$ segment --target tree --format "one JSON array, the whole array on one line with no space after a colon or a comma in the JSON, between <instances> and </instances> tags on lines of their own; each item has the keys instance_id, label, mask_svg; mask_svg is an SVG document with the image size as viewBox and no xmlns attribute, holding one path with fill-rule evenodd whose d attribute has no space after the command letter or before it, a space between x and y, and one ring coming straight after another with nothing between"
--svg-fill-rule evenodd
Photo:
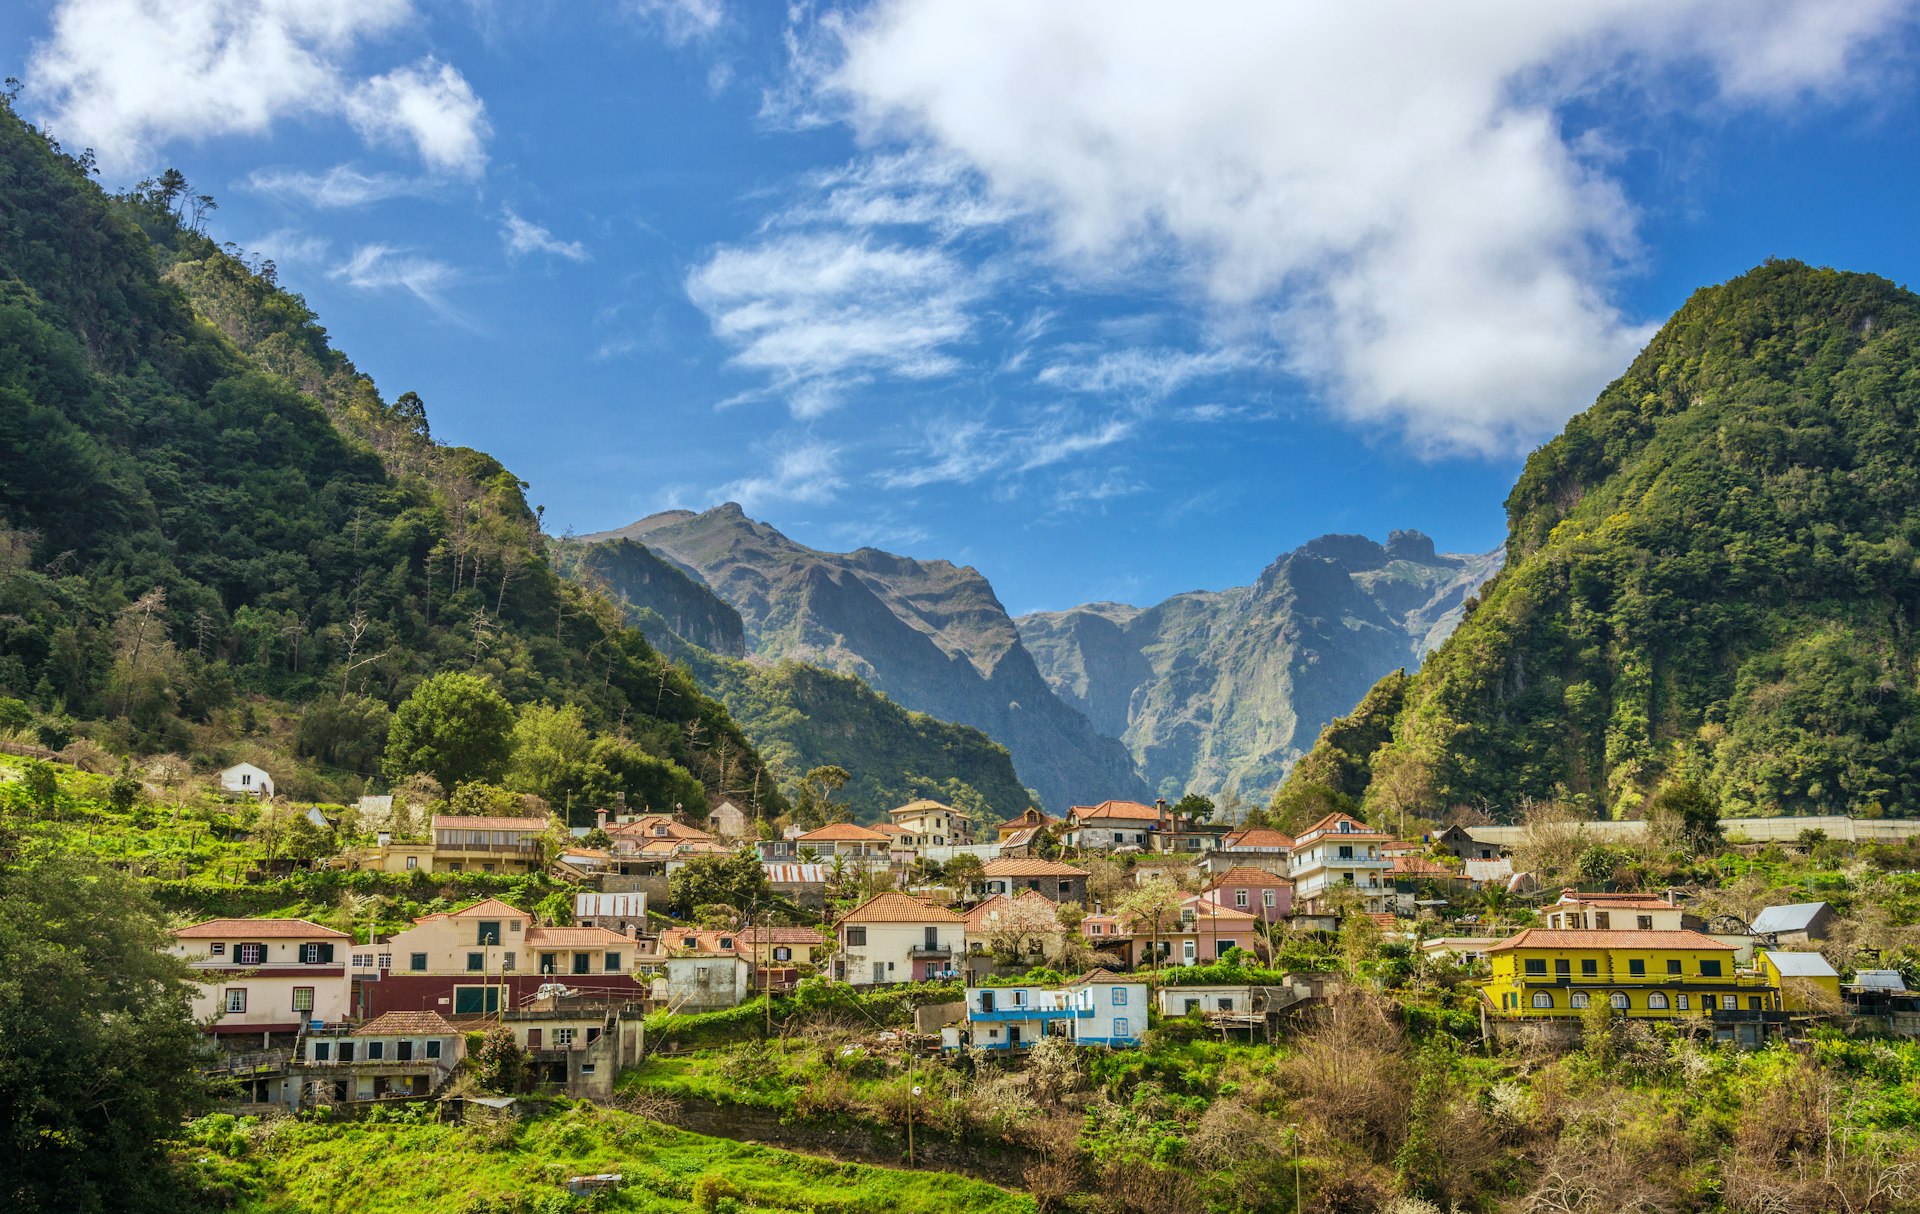
<instances>
[{"instance_id":1,"label":"tree","mask_svg":"<svg viewBox=\"0 0 1920 1214\"><path fill-rule=\"evenodd\" d=\"M34 759L28 761L22 776L22 781L31 799L43 815L50 815L56 804L59 793L58 769L53 765L42 760Z\"/></svg>"},{"instance_id":2,"label":"tree","mask_svg":"<svg viewBox=\"0 0 1920 1214\"><path fill-rule=\"evenodd\" d=\"M425 772L446 788L472 781L497 781L504 773L512 754L513 710L488 677L448 672L428 679L420 684L394 714L386 749L385 764L388 777L397 780L416 772Z\"/></svg>"},{"instance_id":3,"label":"tree","mask_svg":"<svg viewBox=\"0 0 1920 1214\"><path fill-rule=\"evenodd\" d=\"M1203 823L1212 819L1216 806L1212 799L1201 794L1189 792L1173 805L1172 810L1176 816L1185 817L1196 823Z\"/></svg>"},{"instance_id":4,"label":"tree","mask_svg":"<svg viewBox=\"0 0 1920 1214\"><path fill-rule=\"evenodd\" d=\"M1696 854L1713 854L1719 851L1723 837L1718 803L1707 789L1696 781L1672 781L1662 786L1649 801L1646 816L1649 829L1655 837L1671 845L1685 848Z\"/></svg>"},{"instance_id":5,"label":"tree","mask_svg":"<svg viewBox=\"0 0 1920 1214\"><path fill-rule=\"evenodd\" d=\"M109 805L116 813L126 814L132 812L142 793L142 787L138 778L133 775L129 763L123 760L121 767L109 784L106 798Z\"/></svg>"},{"instance_id":6,"label":"tree","mask_svg":"<svg viewBox=\"0 0 1920 1214\"><path fill-rule=\"evenodd\" d=\"M10 1111L0 1122L0 1208L30 1214L40 1211L169 1208L174 1182L161 1143L175 1135L202 1090L193 1062L201 1040L191 1018L192 977L184 961L165 951L172 941L163 918L137 882L84 858L51 853L0 868L0 1107Z\"/></svg>"},{"instance_id":7,"label":"tree","mask_svg":"<svg viewBox=\"0 0 1920 1214\"><path fill-rule=\"evenodd\" d=\"M351 694L325 696L309 704L302 715L295 739L295 754L315 759L324 765L362 774L371 773L379 762L388 741L391 714L385 704L366 696Z\"/></svg>"},{"instance_id":8,"label":"tree","mask_svg":"<svg viewBox=\"0 0 1920 1214\"><path fill-rule=\"evenodd\" d=\"M684 917L692 915L698 907L719 904L740 908L750 908L769 899L771 890L756 850L745 849L723 856L695 856L669 878L668 901L675 913Z\"/></svg>"},{"instance_id":9,"label":"tree","mask_svg":"<svg viewBox=\"0 0 1920 1214\"><path fill-rule=\"evenodd\" d=\"M1013 899L988 912L980 924L989 948L995 956L1010 962L1029 961L1047 957L1049 943L1058 941L1065 930L1053 906L1040 896Z\"/></svg>"},{"instance_id":10,"label":"tree","mask_svg":"<svg viewBox=\"0 0 1920 1214\"><path fill-rule=\"evenodd\" d=\"M594 741L578 706L570 704L557 707L545 702L522 706L512 731L512 756L506 776L509 786L539 795L551 803L565 807L588 786Z\"/></svg>"},{"instance_id":11,"label":"tree","mask_svg":"<svg viewBox=\"0 0 1920 1214\"><path fill-rule=\"evenodd\" d=\"M984 865L977 855L967 852L960 852L947 861L944 867L945 878L956 886L963 898L975 884L982 879Z\"/></svg>"},{"instance_id":12,"label":"tree","mask_svg":"<svg viewBox=\"0 0 1920 1214\"><path fill-rule=\"evenodd\" d=\"M1136 937L1144 930L1149 934L1154 971L1157 975L1160 956L1160 940L1169 928L1179 921L1182 907L1182 894L1174 883L1163 878L1156 878L1124 895L1118 902L1117 913L1129 924L1129 929Z\"/></svg>"},{"instance_id":13,"label":"tree","mask_svg":"<svg viewBox=\"0 0 1920 1214\"><path fill-rule=\"evenodd\" d=\"M481 1033L469 1034L469 1056L476 1082L486 1091L505 1094L520 1091L524 1085L526 1056L518 1044L512 1029L502 1024L495 1024Z\"/></svg>"},{"instance_id":14,"label":"tree","mask_svg":"<svg viewBox=\"0 0 1920 1214\"><path fill-rule=\"evenodd\" d=\"M837 820L842 807L833 800L833 795L846 785L851 777L846 768L827 765L812 768L798 782L793 813L794 822L812 829Z\"/></svg>"}]
</instances>

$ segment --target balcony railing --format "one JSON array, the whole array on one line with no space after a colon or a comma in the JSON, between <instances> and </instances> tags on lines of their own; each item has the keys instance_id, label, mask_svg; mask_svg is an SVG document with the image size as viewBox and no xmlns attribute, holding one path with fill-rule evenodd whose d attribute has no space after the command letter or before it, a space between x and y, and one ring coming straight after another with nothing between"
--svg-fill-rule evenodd
<instances>
[{"instance_id":1,"label":"balcony railing","mask_svg":"<svg viewBox=\"0 0 1920 1214\"><path fill-rule=\"evenodd\" d=\"M443 841L436 838L435 851L509 855L522 855L537 856L542 853L538 841L529 841L509 843L494 843Z\"/></svg>"}]
</instances>

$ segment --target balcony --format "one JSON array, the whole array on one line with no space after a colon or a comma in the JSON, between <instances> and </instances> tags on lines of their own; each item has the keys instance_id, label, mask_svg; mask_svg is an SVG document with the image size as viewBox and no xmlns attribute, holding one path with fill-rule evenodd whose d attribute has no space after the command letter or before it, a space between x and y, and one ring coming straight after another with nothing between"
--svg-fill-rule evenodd
<instances>
[{"instance_id":1,"label":"balcony","mask_svg":"<svg viewBox=\"0 0 1920 1214\"><path fill-rule=\"evenodd\" d=\"M1079 1014L1091 1015L1090 1010L1083 1014L1070 1007L1041 1006L1003 1007L988 1011L968 1009L967 1019L972 1022L1017 1022L1062 1020L1072 1018Z\"/></svg>"},{"instance_id":2,"label":"balcony","mask_svg":"<svg viewBox=\"0 0 1920 1214\"><path fill-rule=\"evenodd\" d=\"M924 944L910 948L909 955L913 960L936 959L949 959L953 956L954 950L948 946L929 947Z\"/></svg>"},{"instance_id":3,"label":"balcony","mask_svg":"<svg viewBox=\"0 0 1920 1214\"><path fill-rule=\"evenodd\" d=\"M536 841L509 843L443 842L436 840L435 849L436 854L476 854L539 858L542 854L540 844Z\"/></svg>"}]
</instances>

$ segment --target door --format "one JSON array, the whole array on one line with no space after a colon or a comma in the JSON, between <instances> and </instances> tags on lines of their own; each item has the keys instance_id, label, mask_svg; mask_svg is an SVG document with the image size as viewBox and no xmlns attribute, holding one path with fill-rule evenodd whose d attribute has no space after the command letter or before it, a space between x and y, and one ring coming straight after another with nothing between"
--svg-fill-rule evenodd
<instances>
[{"instance_id":1,"label":"door","mask_svg":"<svg viewBox=\"0 0 1920 1214\"><path fill-rule=\"evenodd\" d=\"M876 983L883 983L885 980L885 962L873 962L873 970L872 981Z\"/></svg>"},{"instance_id":2,"label":"door","mask_svg":"<svg viewBox=\"0 0 1920 1214\"><path fill-rule=\"evenodd\" d=\"M1018 1048L1022 1043L1021 1028L1017 1025L1011 1025L1009 1028L1009 1048Z\"/></svg>"},{"instance_id":3,"label":"door","mask_svg":"<svg viewBox=\"0 0 1920 1214\"><path fill-rule=\"evenodd\" d=\"M538 1050L542 1048L542 1039L543 1029L537 1028L528 1028L526 1047L530 1050Z\"/></svg>"}]
</instances>

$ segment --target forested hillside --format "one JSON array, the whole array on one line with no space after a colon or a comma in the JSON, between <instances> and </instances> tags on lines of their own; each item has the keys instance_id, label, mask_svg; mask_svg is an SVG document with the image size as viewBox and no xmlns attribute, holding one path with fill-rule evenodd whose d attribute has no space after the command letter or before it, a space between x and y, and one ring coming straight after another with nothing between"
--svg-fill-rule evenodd
<instances>
[{"instance_id":1,"label":"forested hillside","mask_svg":"<svg viewBox=\"0 0 1920 1214\"><path fill-rule=\"evenodd\" d=\"M1532 456L1508 500L1507 566L1406 688L1370 697L1361 714L1332 728L1292 775L1292 793L1328 790L1402 808L1472 806L1503 816L1527 798L1567 798L1600 812L1629 813L1667 781L1700 785L1727 813L1920 813L1920 726L1915 618L1920 599L1920 298L1878 277L1773 261L1731 282L1698 291L1599 400Z\"/></svg>"},{"instance_id":2,"label":"forested hillside","mask_svg":"<svg viewBox=\"0 0 1920 1214\"><path fill-rule=\"evenodd\" d=\"M758 756L723 708L657 654L610 602L557 576L520 482L486 454L433 442L423 401L407 392L390 403L334 348L300 297L278 289L272 263L247 264L196 230L206 210L174 172L115 199L99 190L84 160L68 156L9 112L0 116L0 696L10 697L2 724L56 749L81 739L115 754L181 753L209 763L276 745L298 752L282 791L345 794L380 772L391 708L427 676L452 670L487 677L515 704L572 702L596 737L598 774L637 804L680 798L691 774L711 793L770 796Z\"/></svg>"}]
</instances>

